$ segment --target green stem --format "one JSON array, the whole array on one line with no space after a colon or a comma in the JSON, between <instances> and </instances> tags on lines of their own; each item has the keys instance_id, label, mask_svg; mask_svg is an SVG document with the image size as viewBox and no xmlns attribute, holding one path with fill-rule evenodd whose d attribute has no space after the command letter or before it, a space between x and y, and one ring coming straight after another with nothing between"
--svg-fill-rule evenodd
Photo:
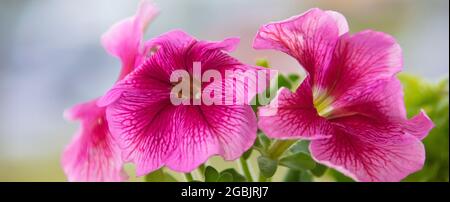
<instances>
[{"instance_id":1,"label":"green stem","mask_svg":"<svg viewBox=\"0 0 450 202\"><path fill-rule=\"evenodd\" d=\"M268 154L270 158L275 160L282 156L291 146L297 142L297 140L276 140L270 148Z\"/></svg>"},{"instance_id":2,"label":"green stem","mask_svg":"<svg viewBox=\"0 0 450 202\"><path fill-rule=\"evenodd\" d=\"M249 168L247 161L247 160L242 157L241 156L239 163L240 161L240 165L242 170L246 177L248 181L249 182L253 182L253 179L250 171Z\"/></svg>"},{"instance_id":3,"label":"green stem","mask_svg":"<svg viewBox=\"0 0 450 202\"><path fill-rule=\"evenodd\" d=\"M260 173L258 181L261 182L266 182L267 180L267 178L265 177Z\"/></svg>"},{"instance_id":4,"label":"green stem","mask_svg":"<svg viewBox=\"0 0 450 202\"><path fill-rule=\"evenodd\" d=\"M195 180L194 179L191 173L186 173L184 174L187 182L191 182Z\"/></svg>"},{"instance_id":5,"label":"green stem","mask_svg":"<svg viewBox=\"0 0 450 202\"><path fill-rule=\"evenodd\" d=\"M199 171L201 176L204 176L205 171L206 167L204 164L201 164L198 169L198 171Z\"/></svg>"}]
</instances>

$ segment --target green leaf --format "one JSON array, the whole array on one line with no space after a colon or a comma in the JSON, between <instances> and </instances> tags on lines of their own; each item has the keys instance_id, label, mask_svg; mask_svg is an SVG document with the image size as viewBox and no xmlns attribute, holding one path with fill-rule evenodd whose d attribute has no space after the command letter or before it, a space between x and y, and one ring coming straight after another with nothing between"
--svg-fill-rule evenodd
<instances>
[{"instance_id":1,"label":"green leaf","mask_svg":"<svg viewBox=\"0 0 450 202\"><path fill-rule=\"evenodd\" d=\"M311 182L313 181L313 177L312 176L309 172L305 171L303 171L302 173L301 171L300 177L300 181L303 182Z\"/></svg>"},{"instance_id":2,"label":"green leaf","mask_svg":"<svg viewBox=\"0 0 450 202\"><path fill-rule=\"evenodd\" d=\"M296 143L290 148L290 152L295 153L301 152L309 154L309 144L310 142L306 140L301 140Z\"/></svg>"},{"instance_id":3,"label":"green leaf","mask_svg":"<svg viewBox=\"0 0 450 202\"><path fill-rule=\"evenodd\" d=\"M226 173L222 173L220 176L218 180L218 182L233 182L233 175L231 173L225 172Z\"/></svg>"},{"instance_id":4,"label":"green leaf","mask_svg":"<svg viewBox=\"0 0 450 202\"><path fill-rule=\"evenodd\" d=\"M275 173L277 169L278 165L278 162L265 156L259 156L257 160L259 168L261 173L264 177L268 178L272 177Z\"/></svg>"},{"instance_id":5,"label":"green leaf","mask_svg":"<svg viewBox=\"0 0 450 202\"><path fill-rule=\"evenodd\" d=\"M292 86L288 78L281 74L279 74L277 78L278 89L282 88L283 87L287 87L285 88L291 89L292 87Z\"/></svg>"},{"instance_id":6,"label":"green leaf","mask_svg":"<svg viewBox=\"0 0 450 202\"><path fill-rule=\"evenodd\" d=\"M300 76L297 74L290 74L289 73L288 78L291 82L296 82L300 80Z\"/></svg>"},{"instance_id":7,"label":"green leaf","mask_svg":"<svg viewBox=\"0 0 450 202\"><path fill-rule=\"evenodd\" d=\"M261 59L257 59L256 64L258 66L268 68L270 67L269 64L268 60L263 58L259 58Z\"/></svg>"},{"instance_id":8,"label":"green leaf","mask_svg":"<svg viewBox=\"0 0 450 202\"><path fill-rule=\"evenodd\" d=\"M230 168L229 169L223 170L221 173L222 176L225 173L229 173L231 174L233 178L233 182L246 182L246 178L235 170L236 169Z\"/></svg>"},{"instance_id":9,"label":"green leaf","mask_svg":"<svg viewBox=\"0 0 450 202\"><path fill-rule=\"evenodd\" d=\"M163 168L161 168L145 176L145 181L148 182L176 182L176 179L172 176L169 174L164 172Z\"/></svg>"},{"instance_id":10,"label":"green leaf","mask_svg":"<svg viewBox=\"0 0 450 202\"><path fill-rule=\"evenodd\" d=\"M316 164L315 162L309 155L302 152L300 152L280 159L280 165L282 165L295 170L301 170L301 171L305 170L309 170L314 168Z\"/></svg>"},{"instance_id":11,"label":"green leaf","mask_svg":"<svg viewBox=\"0 0 450 202\"><path fill-rule=\"evenodd\" d=\"M300 180L301 175L301 171L291 169L290 168L284 178L284 181L287 182L299 182Z\"/></svg>"},{"instance_id":12,"label":"green leaf","mask_svg":"<svg viewBox=\"0 0 450 202\"><path fill-rule=\"evenodd\" d=\"M246 161L249 157L250 157L252 153L252 149L251 148L245 152L242 156Z\"/></svg>"},{"instance_id":13,"label":"green leaf","mask_svg":"<svg viewBox=\"0 0 450 202\"><path fill-rule=\"evenodd\" d=\"M265 134L261 132L261 133L258 134L258 139L259 137L260 142L264 149L268 149L271 143L271 141Z\"/></svg>"},{"instance_id":14,"label":"green leaf","mask_svg":"<svg viewBox=\"0 0 450 202\"><path fill-rule=\"evenodd\" d=\"M218 180L219 176L219 175L218 171L214 168L210 166L207 166L205 170L205 174L204 172L205 178L205 182L216 182Z\"/></svg>"},{"instance_id":15,"label":"green leaf","mask_svg":"<svg viewBox=\"0 0 450 202\"><path fill-rule=\"evenodd\" d=\"M321 164L316 163L316 166L311 170L310 170L313 175L317 177L320 177L327 171L327 167Z\"/></svg>"},{"instance_id":16,"label":"green leaf","mask_svg":"<svg viewBox=\"0 0 450 202\"><path fill-rule=\"evenodd\" d=\"M330 168L329 170L328 168L328 172L337 180L335 181L342 182L356 182L353 179L335 170Z\"/></svg>"}]
</instances>

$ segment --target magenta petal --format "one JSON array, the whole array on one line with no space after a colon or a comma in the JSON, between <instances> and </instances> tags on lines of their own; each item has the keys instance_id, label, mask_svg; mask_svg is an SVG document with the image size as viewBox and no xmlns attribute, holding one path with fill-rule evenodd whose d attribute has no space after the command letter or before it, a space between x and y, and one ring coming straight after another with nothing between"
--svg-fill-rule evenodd
<instances>
[{"instance_id":1,"label":"magenta petal","mask_svg":"<svg viewBox=\"0 0 450 202\"><path fill-rule=\"evenodd\" d=\"M358 114L374 118L380 120L388 120L396 122L406 120L406 114L405 105L403 99L403 90L400 82L396 77L392 77L389 79L382 79L374 81L368 86L366 86L362 89L356 88L348 91L336 100L335 99L332 105L334 110L331 115L333 117L345 116L351 114Z\"/></svg>"},{"instance_id":2,"label":"magenta petal","mask_svg":"<svg viewBox=\"0 0 450 202\"><path fill-rule=\"evenodd\" d=\"M272 103L266 106L259 107L259 120L258 124L260 129L268 136L274 138L280 138L284 139L291 138L316 139L329 137L332 133L332 127L325 118L319 116L313 105L312 98L311 85L308 77L300 86L294 94L289 90L285 88L280 89L277 96L272 102L277 102L279 106L272 106ZM274 111L276 115L264 116L266 114L273 114Z\"/></svg>"},{"instance_id":3,"label":"magenta petal","mask_svg":"<svg viewBox=\"0 0 450 202\"><path fill-rule=\"evenodd\" d=\"M149 55L146 61L124 79L116 84L98 103L107 107L106 113L111 132L123 150L123 159L136 163L136 173L140 176L144 175L165 165L176 171L189 172L208 159L211 155L221 155L227 160L233 160L237 158L251 146L256 137L256 118L250 106L246 105L213 106L199 105L183 105L177 106L171 103L171 90L174 85L170 80L170 75L177 70L186 70L189 74L193 74L193 62L201 62L203 71L213 69L221 72L234 69L253 70L225 53L235 47L237 40L232 38L219 42L199 41L180 30L175 30L153 39L146 43L146 48L154 49L153 54Z\"/></svg>"},{"instance_id":4,"label":"magenta petal","mask_svg":"<svg viewBox=\"0 0 450 202\"><path fill-rule=\"evenodd\" d=\"M143 0L140 5L138 10L135 16L126 19L114 25L103 35L101 40L104 47L110 54L115 56L121 59L122 63L122 72L120 78L123 78L127 74L132 71L135 66L135 62L140 56L140 54L146 54L140 52L142 38L147 27L151 20L157 15L158 11L153 5L150 1Z\"/></svg>"},{"instance_id":5,"label":"magenta petal","mask_svg":"<svg viewBox=\"0 0 450 202\"><path fill-rule=\"evenodd\" d=\"M327 90L327 93L335 99L343 99L347 96L351 97L358 94L359 92L370 91L374 83L384 79L389 79L402 69L402 52L400 46L396 42L394 38L384 33L372 31L364 31L353 35L344 35L340 38L333 55L330 65L320 78L315 82L323 89Z\"/></svg>"},{"instance_id":6,"label":"magenta petal","mask_svg":"<svg viewBox=\"0 0 450 202\"><path fill-rule=\"evenodd\" d=\"M69 181L124 181L128 178L123 169L123 162L121 158L121 152L118 146L112 138L108 128L105 116L105 109L96 106L96 100L77 105L65 112L66 119L75 120L81 120L81 127L77 134L65 150L62 157L62 164Z\"/></svg>"},{"instance_id":7,"label":"magenta petal","mask_svg":"<svg viewBox=\"0 0 450 202\"><path fill-rule=\"evenodd\" d=\"M412 135L420 139L421 140L426 137L431 130L434 126L433 122L432 121L423 110L422 110L419 114L410 119L411 120L406 121L405 127L407 132Z\"/></svg>"},{"instance_id":8,"label":"magenta petal","mask_svg":"<svg viewBox=\"0 0 450 202\"><path fill-rule=\"evenodd\" d=\"M204 41L200 41L198 45L202 45L206 47L207 49L214 50L214 49L223 50L227 52L232 52L236 49L238 44L239 44L240 40L238 37L230 37L232 38L228 38L222 41L214 42Z\"/></svg>"},{"instance_id":9,"label":"magenta petal","mask_svg":"<svg viewBox=\"0 0 450 202\"><path fill-rule=\"evenodd\" d=\"M238 158L247 150L252 146L256 137L256 117L250 106L223 106L214 105L210 106L180 106L176 109L185 115L179 121L177 135L180 139L176 147L171 156L167 159L166 164L172 170L183 172L189 172L196 168L201 164L206 162L208 158L214 155L220 155L226 160L234 160Z\"/></svg>"},{"instance_id":10,"label":"magenta petal","mask_svg":"<svg viewBox=\"0 0 450 202\"><path fill-rule=\"evenodd\" d=\"M180 119L175 108L163 103L144 105L145 107L134 108L137 103L132 103L128 100L120 100L107 108L107 117L114 117L110 122L110 128L112 133L117 140L123 152L123 156L124 160L136 163L136 176L142 176L162 167L165 161L171 154L174 150L179 138L177 135L178 128L176 127L179 123ZM129 109L122 102L133 104Z\"/></svg>"},{"instance_id":11,"label":"magenta petal","mask_svg":"<svg viewBox=\"0 0 450 202\"><path fill-rule=\"evenodd\" d=\"M259 29L253 44L254 49L275 49L286 53L297 59L300 63L313 77L317 71L323 71L329 61L335 45L340 35L345 29L342 18L337 13L326 12L319 9L312 9L300 15L293 17L283 21L266 24Z\"/></svg>"},{"instance_id":12,"label":"magenta petal","mask_svg":"<svg viewBox=\"0 0 450 202\"><path fill-rule=\"evenodd\" d=\"M124 160L136 163L137 175L141 176L162 166L164 160L169 155L176 145L175 127L162 127L166 125L177 125L178 119L170 102L170 95L171 83L160 80L168 76L165 71L154 65L155 66L143 66L134 71L114 86L98 103L107 105L106 115L109 122L109 128L123 151L123 156Z\"/></svg>"},{"instance_id":13,"label":"magenta petal","mask_svg":"<svg viewBox=\"0 0 450 202\"><path fill-rule=\"evenodd\" d=\"M421 169L423 166L425 158L425 152L424 147L420 140L399 127L385 123L381 123L358 116L353 117L347 117L335 122L335 131L332 137L328 139L315 140L311 141L310 150L314 160L331 167L358 181L399 181L408 175Z\"/></svg>"},{"instance_id":14,"label":"magenta petal","mask_svg":"<svg viewBox=\"0 0 450 202\"><path fill-rule=\"evenodd\" d=\"M185 32L181 30L177 29L175 29L167 32L146 42L145 43L145 49L151 50L152 48L155 52L158 51L160 47L164 47L167 49L172 49L172 51L176 50L179 48L183 48L196 41L196 40Z\"/></svg>"},{"instance_id":15,"label":"magenta petal","mask_svg":"<svg viewBox=\"0 0 450 202\"><path fill-rule=\"evenodd\" d=\"M142 176L162 166L164 161L174 148L177 140L176 134L178 119L169 101L170 84L165 84L151 77L147 78L153 72L139 73L147 69L139 68L115 86L110 92L120 92L118 97L107 107L106 114L109 121L109 128L123 151L123 156L124 160L136 163L137 176Z\"/></svg>"}]
</instances>

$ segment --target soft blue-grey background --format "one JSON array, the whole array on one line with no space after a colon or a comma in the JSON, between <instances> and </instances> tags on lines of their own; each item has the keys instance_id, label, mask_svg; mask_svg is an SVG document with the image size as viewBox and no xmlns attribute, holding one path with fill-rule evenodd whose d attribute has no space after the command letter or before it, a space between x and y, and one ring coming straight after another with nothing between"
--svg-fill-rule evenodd
<instances>
[{"instance_id":1,"label":"soft blue-grey background","mask_svg":"<svg viewBox=\"0 0 450 202\"><path fill-rule=\"evenodd\" d=\"M59 165L60 153L72 137L77 125L61 119L63 110L74 104L100 96L113 84L119 71L119 62L105 53L99 42L99 37L115 22L133 14L138 4L138 0L0 0L0 181L34 180L45 181L65 180ZM257 58L264 57L270 59L272 66L283 71L301 71L296 62L288 56L273 51L255 51L251 49L251 42L256 31L261 24L287 18L301 13L312 7L335 10L345 14L348 20L353 33L368 28L386 32L396 37L403 48L406 72L419 75L433 81L448 76L449 58L449 6L447 0L296 0L222 0L155 0L161 11L160 16L151 25L146 37L153 37L175 28L181 28L201 39L219 40L229 36L241 36L241 44L233 55L248 63L253 63Z\"/></svg>"}]
</instances>

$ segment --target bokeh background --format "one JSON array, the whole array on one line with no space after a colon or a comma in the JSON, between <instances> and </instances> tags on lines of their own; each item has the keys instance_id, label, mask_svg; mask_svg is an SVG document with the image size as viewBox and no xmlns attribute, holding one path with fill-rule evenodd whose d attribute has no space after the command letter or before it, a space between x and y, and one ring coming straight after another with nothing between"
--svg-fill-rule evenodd
<instances>
[{"instance_id":1,"label":"bokeh background","mask_svg":"<svg viewBox=\"0 0 450 202\"><path fill-rule=\"evenodd\" d=\"M119 61L107 55L100 45L99 38L112 24L133 14L138 4L137 0L0 0L0 181L64 181L65 177L60 166L60 155L65 146L69 142L77 127L77 123L66 122L62 117L63 110L79 102L86 101L101 95L113 84L119 71L120 65ZM251 42L258 27L266 22L281 20L301 13L312 7L317 7L339 11L347 17L352 32L369 29L386 32L396 37L404 52L405 68L402 77L406 90L407 105L409 114L414 114L421 108L426 108L438 126L425 141L427 147L428 157L425 169L407 179L417 181L448 181L448 141L448 87L449 47L449 1L443 0L262 0L197 0L193 1L177 0L154 0L162 12L149 29L146 37L154 37L175 28L181 28L201 39L218 40L231 36L241 36L241 43L238 49L233 55L248 63L254 63L257 58L268 58L272 67L285 72L302 73L298 65L292 58L274 51L256 51L251 49ZM330 171L328 177L315 180L343 181L347 179ZM212 159L225 167L235 165Z\"/></svg>"}]
</instances>

